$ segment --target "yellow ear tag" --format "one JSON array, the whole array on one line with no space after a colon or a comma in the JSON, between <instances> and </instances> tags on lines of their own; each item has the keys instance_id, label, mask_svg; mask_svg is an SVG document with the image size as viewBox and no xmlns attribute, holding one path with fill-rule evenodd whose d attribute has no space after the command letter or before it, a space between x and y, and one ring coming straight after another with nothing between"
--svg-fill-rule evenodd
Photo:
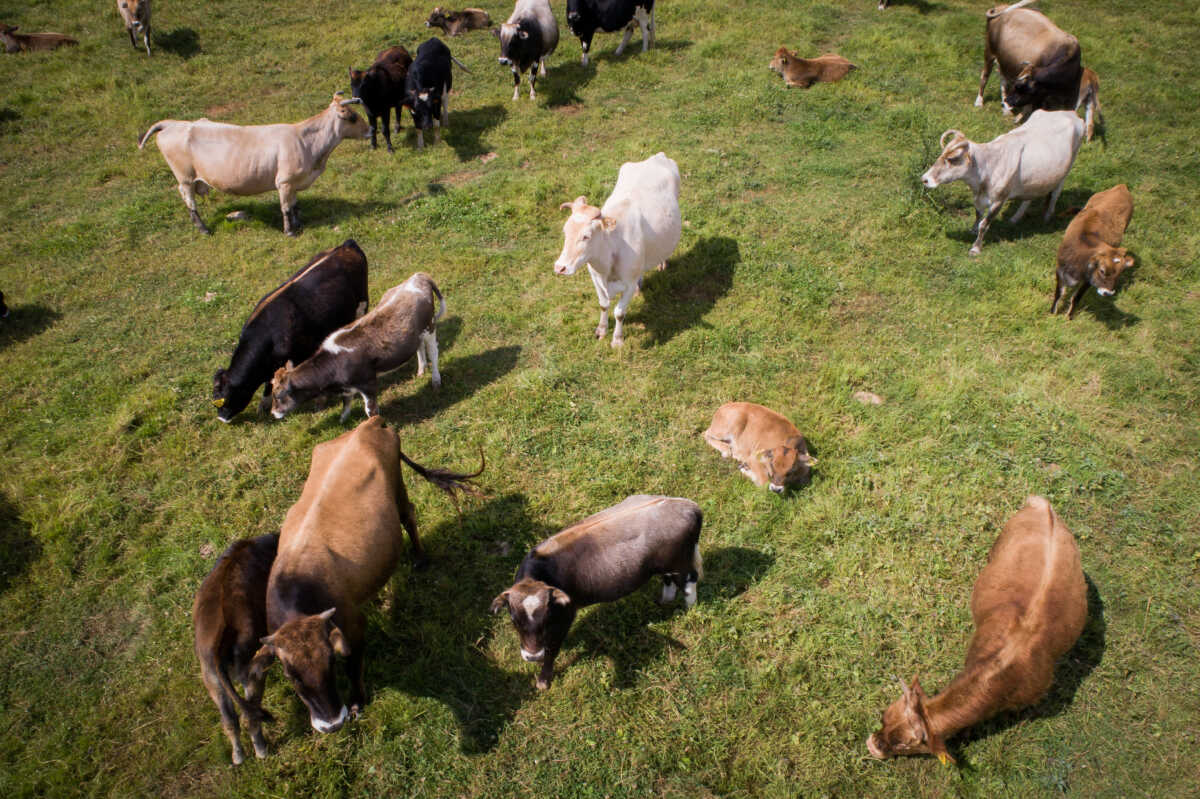
<instances>
[{"instance_id":1,"label":"yellow ear tag","mask_svg":"<svg viewBox=\"0 0 1200 799\"><path fill-rule=\"evenodd\" d=\"M938 759L942 765L948 765L950 762L949 756L945 752L941 752L936 755Z\"/></svg>"},{"instance_id":2,"label":"yellow ear tag","mask_svg":"<svg viewBox=\"0 0 1200 799\"><path fill-rule=\"evenodd\" d=\"M222 408L226 402L225 398L222 398L211 401L216 408Z\"/></svg>"}]
</instances>

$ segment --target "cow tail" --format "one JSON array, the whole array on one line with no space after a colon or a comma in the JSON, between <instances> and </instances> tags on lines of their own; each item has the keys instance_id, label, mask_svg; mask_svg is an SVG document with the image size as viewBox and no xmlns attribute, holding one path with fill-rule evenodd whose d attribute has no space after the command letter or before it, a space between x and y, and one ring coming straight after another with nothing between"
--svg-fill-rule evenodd
<instances>
[{"instance_id":1,"label":"cow tail","mask_svg":"<svg viewBox=\"0 0 1200 799\"><path fill-rule=\"evenodd\" d=\"M446 304L443 296L437 286L436 283L430 280L430 285L433 293L436 297L440 304L440 308L433 321L436 322L440 320L445 314L446 310Z\"/></svg>"},{"instance_id":2,"label":"cow tail","mask_svg":"<svg viewBox=\"0 0 1200 799\"><path fill-rule=\"evenodd\" d=\"M260 706L251 705L240 693L236 691L229 678L224 665L218 662L215 669L222 688L228 696L232 698L241 710L247 721L254 721L258 723L273 722L274 718L271 714Z\"/></svg>"},{"instance_id":3,"label":"cow tail","mask_svg":"<svg viewBox=\"0 0 1200 799\"><path fill-rule=\"evenodd\" d=\"M993 7L986 12L986 18L989 20L1002 15L1010 11L1024 7L1038 1L1036 0L1020 0L1019 2L1005 7Z\"/></svg>"},{"instance_id":4,"label":"cow tail","mask_svg":"<svg viewBox=\"0 0 1200 799\"><path fill-rule=\"evenodd\" d=\"M460 493L465 493L479 496L483 492L469 481L478 476L484 471L485 461L482 448L480 448L481 462L480 468L476 472L468 474L462 473L456 473L449 470L435 468L431 469L424 467L410 459L401 450L400 455L402 460L420 476L435 486L448 494L457 507Z\"/></svg>"},{"instance_id":5,"label":"cow tail","mask_svg":"<svg viewBox=\"0 0 1200 799\"><path fill-rule=\"evenodd\" d=\"M473 74L464 64L451 54L451 58L455 64L456 64L462 69L469 74Z\"/></svg>"},{"instance_id":6,"label":"cow tail","mask_svg":"<svg viewBox=\"0 0 1200 799\"><path fill-rule=\"evenodd\" d=\"M165 127L167 120L163 120L156 123L142 136L138 143L138 148L142 149L151 136L155 134Z\"/></svg>"}]
</instances>

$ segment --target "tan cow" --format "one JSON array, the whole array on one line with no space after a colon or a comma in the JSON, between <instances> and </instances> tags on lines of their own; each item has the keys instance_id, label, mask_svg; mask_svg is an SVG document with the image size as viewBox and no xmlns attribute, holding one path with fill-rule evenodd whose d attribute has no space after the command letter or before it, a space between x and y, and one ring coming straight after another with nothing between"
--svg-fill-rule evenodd
<instances>
[{"instance_id":1,"label":"tan cow","mask_svg":"<svg viewBox=\"0 0 1200 799\"><path fill-rule=\"evenodd\" d=\"M1072 534L1043 497L1030 496L1022 509L1008 521L988 555L988 562L975 583L970 606L976 627L963 668L943 691L930 699L914 677L911 686L900 683L904 693L883 713L881 729L866 739L870 755L882 760L895 755L934 754L944 762L952 761L945 744L955 733L1004 711L1037 704L1052 684L1055 662L1072 647L1084 628L1088 614L1087 591L1078 548Z\"/></svg>"},{"instance_id":2,"label":"tan cow","mask_svg":"<svg viewBox=\"0 0 1200 799\"><path fill-rule=\"evenodd\" d=\"M809 480L811 467L818 462L809 455L806 441L795 426L782 415L758 404L745 402L730 402L721 406L714 415L711 425L703 434L705 440L725 458L731 457L739 462L741 472L760 487L767 486L772 492L782 493L788 485L804 484Z\"/></svg>"},{"instance_id":3,"label":"tan cow","mask_svg":"<svg viewBox=\"0 0 1200 799\"><path fill-rule=\"evenodd\" d=\"M1095 286L1100 296L1112 296L1119 274L1134 263L1134 258L1120 244L1133 211L1131 194L1125 184L1120 184L1107 190L1094 194L1069 225L1057 254L1056 285L1050 313L1055 313L1058 302L1067 288L1078 286L1070 301L1067 311L1068 320L1073 318L1076 305L1090 286Z\"/></svg>"},{"instance_id":4,"label":"tan cow","mask_svg":"<svg viewBox=\"0 0 1200 799\"><path fill-rule=\"evenodd\" d=\"M10 53L54 50L62 46L70 46L79 45L77 40L63 34L47 32L24 34L15 33L20 27L0 23L0 40L3 44L5 52Z\"/></svg>"},{"instance_id":5,"label":"tan cow","mask_svg":"<svg viewBox=\"0 0 1200 799\"><path fill-rule=\"evenodd\" d=\"M210 187L236 195L251 195L278 190L285 234L296 235L300 229L295 195L313 184L322 173L334 148L345 138L369 138L370 126L347 105L362 102L357 98L343 100L339 91L323 112L299 123L244 126L213 122L204 118L194 121L164 120L155 123L140 139L137 147L142 148L152 135L159 133L157 144L178 182L178 189L197 228L206 235L211 232L197 213L195 194L205 194Z\"/></svg>"},{"instance_id":6,"label":"tan cow","mask_svg":"<svg viewBox=\"0 0 1200 799\"><path fill-rule=\"evenodd\" d=\"M117 0L117 8L127 30L131 44L136 50L137 46L135 34L141 34L148 57L151 54L149 42L151 28L151 5L150 0Z\"/></svg>"},{"instance_id":7,"label":"tan cow","mask_svg":"<svg viewBox=\"0 0 1200 799\"><path fill-rule=\"evenodd\" d=\"M803 58L781 46L769 65L769 69L781 75L788 87L797 86L808 88L815 82L836 82L842 79L851 71L858 68L854 64L837 54L826 54L810 59Z\"/></svg>"}]
</instances>

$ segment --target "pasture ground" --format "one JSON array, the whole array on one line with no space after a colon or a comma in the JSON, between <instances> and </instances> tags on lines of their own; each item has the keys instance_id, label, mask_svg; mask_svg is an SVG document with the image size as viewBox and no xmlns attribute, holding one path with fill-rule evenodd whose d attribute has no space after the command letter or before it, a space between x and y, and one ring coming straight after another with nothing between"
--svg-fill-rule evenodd
<instances>
[{"instance_id":1,"label":"pasture ground","mask_svg":"<svg viewBox=\"0 0 1200 799\"><path fill-rule=\"evenodd\" d=\"M1041 7L1082 41L1084 63L1098 70L1107 129L1081 151L1052 222L996 223L980 258L969 258L970 195L962 183L927 194L917 182L947 127L984 141L1006 130L995 75L983 110L972 109L981 61L984 3L910 0L879 14L874 3L662 0L656 49L613 57L617 35L599 35L589 68L566 29L537 102L515 102L493 38L480 32L448 42L475 74L458 72L445 143L416 153L408 119L395 156L347 141L300 203L304 234L284 238L276 196L203 198L211 238L195 233L159 152L134 143L156 119L205 117L246 124L299 120L315 113L386 45L423 42L429 3L155 2L153 58L131 47L110 2L1 3L4 21L78 37L78 49L0 58L0 284L13 313L0 327L0 795L15 796L948 796L1193 796L1200 781L1200 493L1197 489L1200 298L1198 10L1193 2L1052 0ZM420 268L432 272L447 296L440 393L408 366L386 380L382 411L419 462L466 468L484 447L490 496L456 511L425 483L409 480L433 568L415 575L405 562L370 613L367 683L374 701L339 734L318 737L277 669L267 685L272 757L234 769L191 650L190 601L201 579L230 540L274 530L302 487L312 446L343 431L335 410L307 409L277 424L245 412L231 427L217 423L208 392L254 302L317 252L353 236L369 255L371 299ZM871 762L863 743L899 690L893 674L940 688L960 666L970 634L969 592L993 539L1030 492L1047 495L1080 542L1094 616L1044 705L985 724L953 742L958 768L924 758ZM573 520L641 491L690 496L704 508L706 576L692 613L656 606L656 587L581 614L551 691L538 695L507 621L486 612L528 546ZM632 304L623 352L591 338L598 310L588 277L555 278L564 200L606 197L620 164L664 150L681 165L686 226L677 255ZM1126 242L1139 260L1112 301L1088 296L1074 322L1049 316L1054 254L1073 207L1119 181L1130 184L1136 209ZM809 437L821 462L811 486L782 499L755 488L698 438L716 407L732 398L758 401L788 414ZM837 51L861 67L841 84L789 90L765 67L780 43L806 54ZM860 389L886 398L877 408L850 399ZM497 22L510 7L486 3Z\"/></svg>"}]
</instances>

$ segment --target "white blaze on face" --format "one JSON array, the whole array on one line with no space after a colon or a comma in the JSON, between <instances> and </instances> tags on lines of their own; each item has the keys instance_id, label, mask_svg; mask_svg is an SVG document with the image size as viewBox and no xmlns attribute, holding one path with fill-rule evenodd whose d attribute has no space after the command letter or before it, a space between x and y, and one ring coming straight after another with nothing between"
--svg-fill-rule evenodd
<instances>
[{"instance_id":1,"label":"white blaze on face","mask_svg":"<svg viewBox=\"0 0 1200 799\"><path fill-rule=\"evenodd\" d=\"M542 607L543 601L539 595L531 595L524 598L522 602L522 606L527 616L532 620L535 613Z\"/></svg>"},{"instance_id":2,"label":"white blaze on face","mask_svg":"<svg viewBox=\"0 0 1200 799\"><path fill-rule=\"evenodd\" d=\"M326 722L314 717L310 717L311 725L317 732L326 733L339 729L341 725L345 722L349 714L347 709L343 704L338 718L331 722Z\"/></svg>"}]
</instances>

